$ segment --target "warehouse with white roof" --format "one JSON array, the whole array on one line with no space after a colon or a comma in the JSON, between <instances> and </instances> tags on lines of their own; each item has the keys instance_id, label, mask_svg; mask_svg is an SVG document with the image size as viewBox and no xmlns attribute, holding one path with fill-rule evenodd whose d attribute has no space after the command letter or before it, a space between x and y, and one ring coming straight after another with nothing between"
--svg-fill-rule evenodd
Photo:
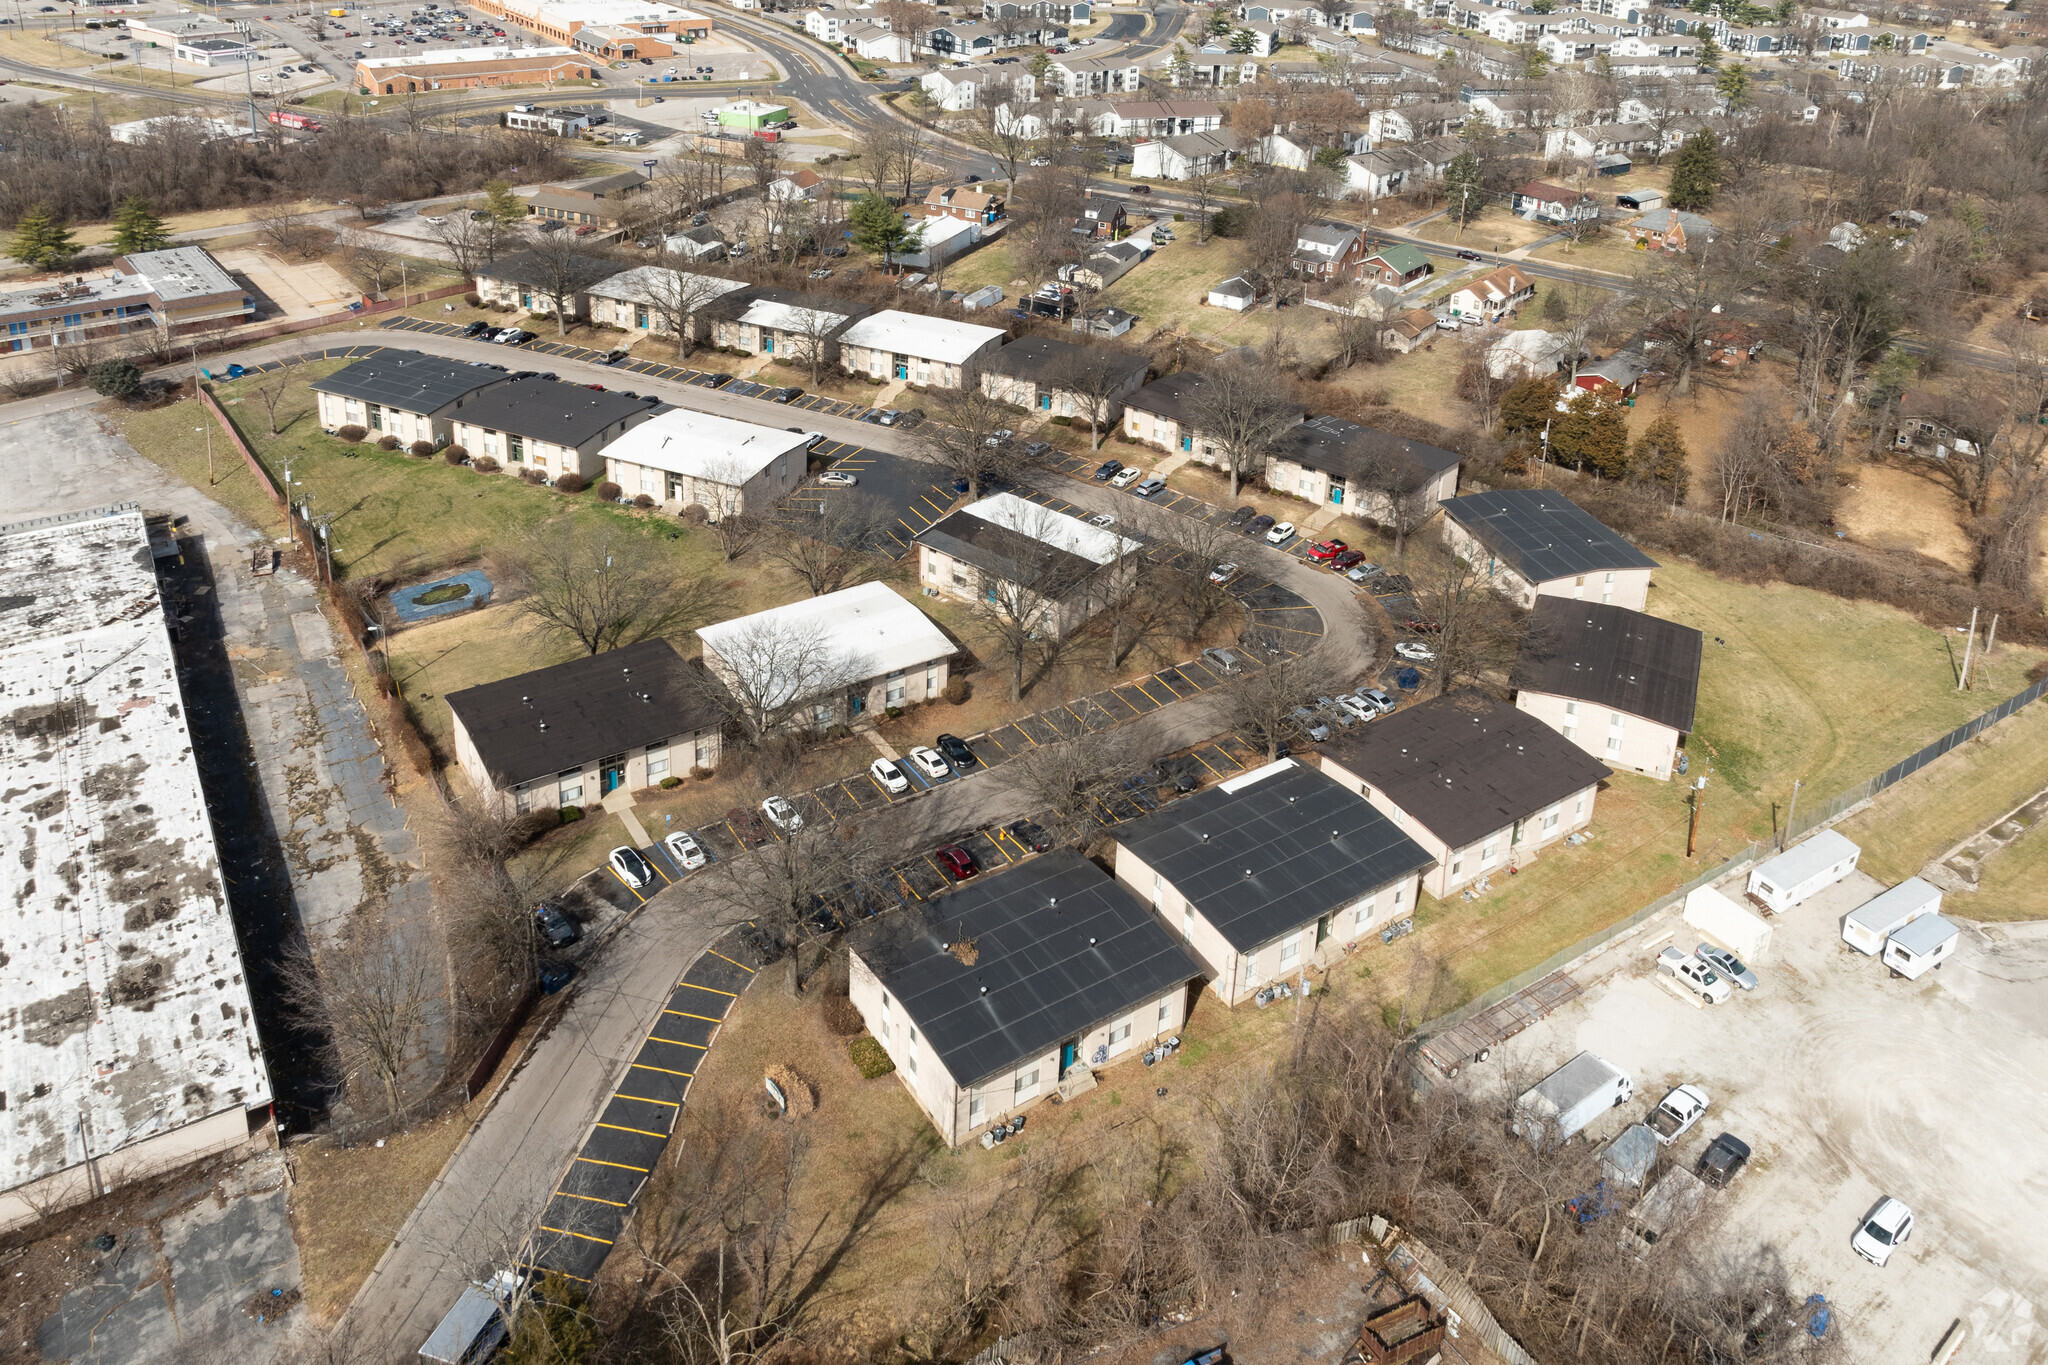
<instances>
[{"instance_id":1,"label":"warehouse with white roof","mask_svg":"<svg viewBox=\"0 0 2048 1365\"><path fill-rule=\"evenodd\" d=\"M267 1124L271 1090L190 732L143 514L131 503L0 526L0 834L0 892L9 908L0 946L0 1229L15 1227L98 1193L238 1146Z\"/></svg>"},{"instance_id":2,"label":"warehouse with white roof","mask_svg":"<svg viewBox=\"0 0 2048 1365\"><path fill-rule=\"evenodd\" d=\"M840 363L849 372L883 380L896 379L927 386L960 389L976 381L976 362L1000 348L1007 334L1003 329L896 310L885 310L864 318L840 335Z\"/></svg>"},{"instance_id":3,"label":"warehouse with white roof","mask_svg":"<svg viewBox=\"0 0 2048 1365\"><path fill-rule=\"evenodd\" d=\"M618 484L626 496L648 495L666 510L677 513L692 504L702 506L713 522L733 514L764 515L803 480L807 468L807 435L684 409L666 410L602 448L605 477Z\"/></svg>"},{"instance_id":4,"label":"warehouse with white roof","mask_svg":"<svg viewBox=\"0 0 2048 1365\"><path fill-rule=\"evenodd\" d=\"M936 699L944 693L953 643L916 605L882 583L868 583L700 628L704 664L729 689L736 711L768 729L784 724L824 727L849 722L868 712Z\"/></svg>"}]
</instances>

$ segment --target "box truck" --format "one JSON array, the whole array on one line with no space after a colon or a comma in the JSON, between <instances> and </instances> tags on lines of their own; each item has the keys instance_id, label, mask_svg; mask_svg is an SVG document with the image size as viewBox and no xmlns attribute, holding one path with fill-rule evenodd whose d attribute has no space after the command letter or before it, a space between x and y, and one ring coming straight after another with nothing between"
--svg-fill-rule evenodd
<instances>
[{"instance_id":1,"label":"box truck","mask_svg":"<svg viewBox=\"0 0 2048 1365\"><path fill-rule=\"evenodd\" d=\"M1888 937L1923 916L1937 914L1941 905L1941 891L1933 885L1914 876L1874 897L1845 916L1842 928L1843 941L1868 956L1880 956Z\"/></svg>"},{"instance_id":2,"label":"box truck","mask_svg":"<svg viewBox=\"0 0 2048 1365\"><path fill-rule=\"evenodd\" d=\"M1774 913L1782 914L1805 899L1846 876L1855 869L1860 853L1858 846L1833 830L1824 830L1751 870L1746 890Z\"/></svg>"},{"instance_id":3,"label":"box truck","mask_svg":"<svg viewBox=\"0 0 2048 1365\"><path fill-rule=\"evenodd\" d=\"M1705 937L1749 963L1761 962L1768 957L1772 933L1770 925L1760 916L1744 908L1713 887L1699 887L1687 895L1683 916L1685 922Z\"/></svg>"},{"instance_id":4,"label":"box truck","mask_svg":"<svg viewBox=\"0 0 2048 1365\"><path fill-rule=\"evenodd\" d=\"M1936 968L1954 952L1960 941L1960 927L1940 914L1927 914L1888 935L1883 954L1883 961L1896 975L1915 980L1927 971Z\"/></svg>"},{"instance_id":5,"label":"box truck","mask_svg":"<svg viewBox=\"0 0 2048 1365\"><path fill-rule=\"evenodd\" d=\"M1602 1113L1626 1103L1635 1093L1631 1076L1589 1051L1584 1051L1521 1096L1516 1102L1513 1131L1539 1146L1557 1146L1577 1134Z\"/></svg>"},{"instance_id":6,"label":"box truck","mask_svg":"<svg viewBox=\"0 0 2048 1365\"><path fill-rule=\"evenodd\" d=\"M475 1365L489 1359L506 1340L507 1332L498 1301L487 1287L473 1284L466 1287L457 1302L436 1327L418 1353L420 1359L440 1365Z\"/></svg>"}]
</instances>

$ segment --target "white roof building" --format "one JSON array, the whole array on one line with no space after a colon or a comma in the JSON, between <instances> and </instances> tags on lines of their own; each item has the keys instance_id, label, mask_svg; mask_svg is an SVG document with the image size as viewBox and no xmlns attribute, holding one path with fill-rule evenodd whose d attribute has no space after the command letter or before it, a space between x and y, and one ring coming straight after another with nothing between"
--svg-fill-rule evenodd
<instances>
[{"instance_id":1,"label":"white roof building","mask_svg":"<svg viewBox=\"0 0 2048 1365\"><path fill-rule=\"evenodd\" d=\"M658 266L641 266L612 276L589 288L588 293L594 297L633 303L656 303L688 299L700 306L726 294L749 287L745 282L689 272L674 271Z\"/></svg>"},{"instance_id":2,"label":"white roof building","mask_svg":"<svg viewBox=\"0 0 2048 1365\"><path fill-rule=\"evenodd\" d=\"M605 460L626 463L733 486L743 485L784 455L804 456L808 435L684 409L675 409L659 414L603 448Z\"/></svg>"},{"instance_id":3,"label":"white roof building","mask_svg":"<svg viewBox=\"0 0 2048 1365\"><path fill-rule=\"evenodd\" d=\"M922 667L955 653L953 644L922 610L884 583L872 582L708 626L697 631L707 653L707 665L717 670L730 666L724 660L752 657L763 652L750 641L773 635L806 641L806 649L820 656L855 661L860 677L875 678ZM790 689L779 690L770 683L749 687L777 705L787 699Z\"/></svg>"},{"instance_id":4,"label":"white roof building","mask_svg":"<svg viewBox=\"0 0 2048 1365\"><path fill-rule=\"evenodd\" d=\"M573 48L564 46L518 46L501 45L491 47L447 49L419 55L356 59L355 66L368 70L417 68L427 64L440 65L458 65L518 59L522 60L555 57L571 57L583 55Z\"/></svg>"},{"instance_id":5,"label":"white roof building","mask_svg":"<svg viewBox=\"0 0 2048 1365\"><path fill-rule=\"evenodd\" d=\"M799 337L808 337L814 334L827 334L841 325L849 315L798 306L764 297L754 300L732 321Z\"/></svg>"},{"instance_id":6,"label":"white roof building","mask_svg":"<svg viewBox=\"0 0 2048 1365\"><path fill-rule=\"evenodd\" d=\"M104 1188L239 1145L272 1094L200 779L143 514L131 503L0 526L0 810L0 895L9 908L0 939L0 1191L0 1227L12 1227L90 1192L86 1161Z\"/></svg>"},{"instance_id":7,"label":"white roof building","mask_svg":"<svg viewBox=\"0 0 2048 1365\"><path fill-rule=\"evenodd\" d=\"M1098 565L1106 565L1144 548L1140 543L1066 513L1060 513L1007 492L998 492L958 510L981 520L1086 559Z\"/></svg>"},{"instance_id":8,"label":"white roof building","mask_svg":"<svg viewBox=\"0 0 2048 1365\"><path fill-rule=\"evenodd\" d=\"M1002 329L896 310L885 310L861 320L841 336L842 344L915 356L947 364L961 364L1006 335Z\"/></svg>"}]
</instances>

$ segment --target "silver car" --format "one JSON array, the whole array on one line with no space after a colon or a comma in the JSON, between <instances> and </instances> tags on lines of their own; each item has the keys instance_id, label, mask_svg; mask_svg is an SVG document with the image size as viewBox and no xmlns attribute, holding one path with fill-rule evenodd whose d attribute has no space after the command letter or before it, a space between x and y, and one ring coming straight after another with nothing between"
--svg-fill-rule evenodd
<instances>
[{"instance_id":1,"label":"silver car","mask_svg":"<svg viewBox=\"0 0 2048 1365\"><path fill-rule=\"evenodd\" d=\"M1708 943L1700 943L1695 955L1716 972L1745 991L1756 989L1758 982L1755 975L1736 955L1721 947Z\"/></svg>"}]
</instances>

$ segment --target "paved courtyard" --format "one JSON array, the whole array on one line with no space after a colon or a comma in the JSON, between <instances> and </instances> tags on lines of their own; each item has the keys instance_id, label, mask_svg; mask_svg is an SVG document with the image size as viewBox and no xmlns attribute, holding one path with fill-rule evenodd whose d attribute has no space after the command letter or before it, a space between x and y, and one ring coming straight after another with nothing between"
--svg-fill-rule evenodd
<instances>
[{"instance_id":1,"label":"paved courtyard","mask_svg":"<svg viewBox=\"0 0 2048 1365\"><path fill-rule=\"evenodd\" d=\"M1687 1166L1723 1130L1745 1139L1756 1153L1749 1167L1708 1206L1718 1215L1698 1230L1736 1252L1771 1246L1784 1256L1795 1292L1827 1294L1855 1361L1924 1361L1958 1317L1971 1335L1957 1361L2048 1362L2048 1333L2035 1323L2048 1299L2048 1029L2048 924L1964 924L1963 946L1941 969L1916 982L1901 979L1839 941L1841 917L1884 887L1860 872L1776 920L1769 959L1754 964L1760 987L1719 1006L1696 1007L1662 985L1649 966L1665 943L1693 948L1700 939L1673 913L1584 975L1585 994L1497 1050L1498 1061L1467 1073L1502 1091L1530 1083L1585 1048L1631 1072L1637 1097L1588 1131L1601 1143L1644 1116L1672 1085L1698 1083L1713 1101L1707 1116L1670 1151ZM1913 1236L1882 1270L1859 1259L1848 1243L1861 1218L1883 1194L1904 1200L1917 1216ZM1967 897L1946 903L1954 918L1971 913Z\"/></svg>"}]
</instances>

